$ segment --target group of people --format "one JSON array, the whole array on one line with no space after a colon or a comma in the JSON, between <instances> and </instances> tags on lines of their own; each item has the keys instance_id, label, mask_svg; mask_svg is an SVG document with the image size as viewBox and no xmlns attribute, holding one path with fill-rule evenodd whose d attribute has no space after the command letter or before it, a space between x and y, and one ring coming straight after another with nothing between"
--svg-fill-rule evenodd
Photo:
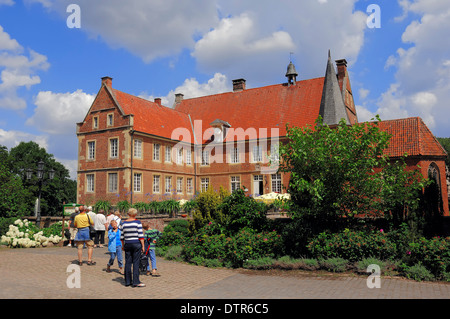
<instances>
[{"instance_id":1,"label":"group of people","mask_svg":"<svg viewBox=\"0 0 450 319\"><path fill-rule=\"evenodd\" d=\"M157 239L161 236L161 232L155 229L150 229L149 224L136 219L137 214L137 210L133 208L128 209L128 218L123 221L119 212L113 213L110 211L106 217L103 210L99 210L97 214L93 213L91 207L78 206L71 216L69 224L70 239L69 246L73 243L78 249L78 265L83 265L82 255L83 247L87 247L88 253L87 265L93 265L97 264L92 259L94 247L104 247L106 231L108 239L108 251L110 254L110 258L107 264L106 272L110 272L116 258L118 263L120 273L124 275L125 281L125 286L142 287L146 285L139 280L141 257L144 253L147 257L147 275L158 276L156 264L155 247ZM122 251L125 252L125 268L123 272L124 265Z\"/></svg>"}]
</instances>

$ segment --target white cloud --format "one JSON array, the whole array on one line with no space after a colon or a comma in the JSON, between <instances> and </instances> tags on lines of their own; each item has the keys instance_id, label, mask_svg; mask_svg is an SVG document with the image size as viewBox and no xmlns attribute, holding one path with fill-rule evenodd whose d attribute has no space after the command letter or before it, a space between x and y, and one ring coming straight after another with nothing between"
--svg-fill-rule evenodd
<instances>
[{"instance_id":1,"label":"white cloud","mask_svg":"<svg viewBox=\"0 0 450 319\"><path fill-rule=\"evenodd\" d=\"M217 21L217 13L215 1L207 0L154 0L150 1L134 0L113 0L103 1L79 0L75 3L81 7L81 30L86 32L93 38L100 38L113 48L125 48L145 61L150 62L157 58L180 53L184 49L194 47L195 37L209 30ZM48 9L57 12L65 19L69 16L66 11L67 7L74 0L27 0L31 2L38 2Z\"/></svg>"},{"instance_id":2,"label":"white cloud","mask_svg":"<svg viewBox=\"0 0 450 319\"><path fill-rule=\"evenodd\" d=\"M69 172L70 177L72 180L76 180L77 179L78 161L78 160L67 159L55 157L55 160L65 166L65 167Z\"/></svg>"},{"instance_id":3,"label":"white cloud","mask_svg":"<svg viewBox=\"0 0 450 319\"><path fill-rule=\"evenodd\" d=\"M276 52L288 52L294 49L294 44L292 39L288 33L283 31L274 32L264 37L259 37L255 24L251 17L247 13L240 16L222 19L219 25L213 30L208 33L196 43L194 52L192 54L200 64L202 68L213 70L214 68L231 65L235 63L242 68L244 60L249 62L258 55Z\"/></svg>"},{"instance_id":4,"label":"white cloud","mask_svg":"<svg viewBox=\"0 0 450 319\"><path fill-rule=\"evenodd\" d=\"M377 105L378 109L375 113L382 115L382 120L402 116L421 116L436 136L450 136L450 119L448 115L448 102L450 98L450 64L449 60L450 44L450 36L448 32L450 28L450 8L447 0L418 0L413 2L407 1L399 1L404 10L403 16L407 16L409 12L420 15L420 19L411 21L402 35L402 41L410 47L406 48L399 48L396 53L389 58L386 64L387 67L395 66L397 70L395 75L396 81L379 99Z\"/></svg>"},{"instance_id":5,"label":"white cloud","mask_svg":"<svg viewBox=\"0 0 450 319\"><path fill-rule=\"evenodd\" d=\"M197 79L193 78L186 79L183 84L172 90L164 97L160 97L162 105L172 107L174 103L175 94L180 93L184 94L184 98L192 98L209 95L221 93L231 91L231 84L226 76L220 73L216 73L213 78L209 79L206 83L199 83ZM149 95L143 91L139 96L146 99L153 101L156 96Z\"/></svg>"},{"instance_id":6,"label":"white cloud","mask_svg":"<svg viewBox=\"0 0 450 319\"><path fill-rule=\"evenodd\" d=\"M35 99L35 103L36 107L33 116L29 118L26 122L27 125L31 125L37 128L41 131L49 134L62 135L74 135L76 126L75 124L82 121L87 113L95 97L93 95L85 93L81 90L70 93L56 93L49 91L43 91L39 92Z\"/></svg>"},{"instance_id":7,"label":"white cloud","mask_svg":"<svg viewBox=\"0 0 450 319\"><path fill-rule=\"evenodd\" d=\"M173 57L187 48L195 58L199 69L209 74L220 72L231 78L245 77L248 81L248 85L260 85L285 81L284 72L289 61L290 51L294 52L294 60L308 62L296 64L301 78L321 77L325 71L328 48L332 50L333 58L346 58L350 65L355 62L363 44L366 27L367 13L353 10L357 0L327 1L323 0L309 1L286 0L282 2L268 0L250 0L246 1L230 0L155 0L151 1L131 0L109 0L106 6L103 1L78 0L77 4L81 7L81 30L115 48L123 48L149 62L161 57L172 56L171 66L177 65ZM68 16L66 9L72 0L27 0L27 2L39 2L47 9L58 13L64 20Z\"/></svg>"},{"instance_id":8,"label":"white cloud","mask_svg":"<svg viewBox=\"0 0 450 319\"><path fill-rule=\"evenodd\" d=\"M20 142L24 141L28 142L29 141L33 141L37 143L41 147L48 150L48 136L44 135L36 135L22 131L12 130L7 131L7 130L0 129L0 145L6 146L10 149L13 147L17 146Z\"/></svg>"},{"instance_id":9,"label":"white cloud","mask_svg":"<svg viewBox=\"0 0 450 319\"><path fill-rule=\"evenodd\" d=\"M360 99L364 100L365 99L366 99L370 92L370 90L362 88L361 87L358 91Z\"/></svg>"},{"instance_id":10,"label":"white cloud","mask_svg":"<svg viewBox=\"0 0 450 319\"><path fill-rule=\"evenodd\" d=\"M0 26L0 69L2 69L0 76L1 81L0 86L0 108L16 110L22 110L26 108L26 101L17 94L17 90L22 87L29 88L34 85L40 83L40 77L35 73L39 71L44 71L48 69L50 65L47 61L47 57L32 50L28 50L28 55L24 54L24 49L15 39L11 39L10 35Z\"/></svg>"},{"instance_id":11,"label":"white cloud","mask_svg":"<svg viewBox=\"0 0 450 319\"><path fill-rule=\"evenodd\" d=\"M12 0L0 0L0 6L3 5L10 5L8 6L14 5L14 1Z\"/></svg>"},{"instance_id":12,"label":"white cloud","mask_svg":"<svg viewBox=\"0 0 450 319\"><path fill-rule=\"evenodd\" d=\"M265 0L253 1L228 0L218 1L220 13L224 16L220 23L198 41L192 53L196 60L200 70L207 72L221 72L232 78L245 77L249 86L256 86L277 83L285 81L284 73L289 62L290 52L294 53L293 57L300 79L324 76L328 49L331 49L333 58L346 58L350 65L355 62L364 41L364 33L367 17L366 13L354 10L355 0L349 0L332 2L328 1L302 1L288 0L281 2Z\"/></svg>"}]
</instances>

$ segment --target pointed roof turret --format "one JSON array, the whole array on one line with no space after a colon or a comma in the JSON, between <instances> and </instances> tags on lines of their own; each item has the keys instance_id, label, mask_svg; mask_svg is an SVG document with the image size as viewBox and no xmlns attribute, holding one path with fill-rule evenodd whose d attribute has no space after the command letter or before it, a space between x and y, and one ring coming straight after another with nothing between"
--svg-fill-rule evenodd
<instances>
[{"instance_id":1,"label":"pointed roof turret","mask_svg":"<svg viewBox=\"0 0 450 319\"><path fill-rule=\"evenodd\" d=\"M339 123L341 119L345 119L346 123L350 124L348 116L338 81L336 72L333 65L331 58L330 51L328 51L328 59L323 88L322 97L319 114L322 116L324 124L335 125Z\"/></svg>"},{"instance_id":2,"label":"pointed roof turret","mask_svg":"<svg viewBox=\"0 0 450 319\"><path fill-rule=\"evenodd\" d=\"M288 79L288 84L296 84L296 78L298 75L298 74L293 63L291 61L288 66L287 69L286 75L285 75Z\"/></svg>"}]
</instances>

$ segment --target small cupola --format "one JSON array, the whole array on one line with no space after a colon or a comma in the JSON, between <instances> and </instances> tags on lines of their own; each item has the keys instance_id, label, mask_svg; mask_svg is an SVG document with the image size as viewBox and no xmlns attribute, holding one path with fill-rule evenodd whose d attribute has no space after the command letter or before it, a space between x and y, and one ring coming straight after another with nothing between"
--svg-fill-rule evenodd
<instances>
[{"instance_id":1,"label":"small cupola","mask_svg":"<svg viewBox=\"0 0 450 319\"><path fill-rule=\"evenodd\" d=\"M295 85L296 83L296 78L298 75L298 74L293 63L292 64L292 60L288 65L287 70L285 77L286 76L288 80L288 85L292 85L291 84Z\"/></svg>"}]
</instances>

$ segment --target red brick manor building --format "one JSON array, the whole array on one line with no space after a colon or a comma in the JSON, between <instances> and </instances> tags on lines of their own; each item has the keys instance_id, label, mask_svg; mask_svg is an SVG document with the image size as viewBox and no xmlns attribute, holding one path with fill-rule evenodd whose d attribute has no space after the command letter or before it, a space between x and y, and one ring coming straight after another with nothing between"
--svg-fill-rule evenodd
<instances>
[{"instance_id":1,"label":"red brick manor building","mask_svg":"<svg viewBox=\"0 0 450 319\"><path fill-rule=\"evenodd\" d=\"M296 80L298 75L293 64L289 63L286 74L287 82L263 87L248 89L244 79L233 80L233 92L188 99L181 93L176 94L173 107L161 106L161 98L150 101L126 93L114 88L110 77L102 78L101 87L84 120L77 124L78 150L78 172L77 203L93 203L101 199L107 199L114 203L127 197L132 202L160 200L167 198L189 199L198 191L202 191L210 187L217 189L221 186L230 191L244 186L249 194L285 193L289 182L289 175L277 172L276 167L270 167L269 160L277 157L276 146L284 140L286 133L286 125L302 127L308 124L313 124L320 114L328 125L336 124L343 118L350 124L358 123L358 119L347 69L347 63L344 59L335 61L337 70L329 56L324 77L302 80ZM388 151L392 158L408 153L407 163L409 169L420 167L422 174L434 178L438 183L445 215L449 215L445 163L446 153L420 117L381 121L380 127L393 135Z\"/></svg>"}]
</instances>

